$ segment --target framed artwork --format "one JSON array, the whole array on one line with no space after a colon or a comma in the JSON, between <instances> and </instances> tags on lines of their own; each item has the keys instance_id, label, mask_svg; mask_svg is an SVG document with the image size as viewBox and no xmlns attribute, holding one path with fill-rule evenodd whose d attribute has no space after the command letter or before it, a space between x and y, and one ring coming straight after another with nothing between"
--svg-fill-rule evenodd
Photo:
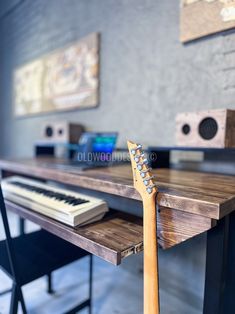
<instances>
[{"instance_id":1,"label":"framed artwork","mask_svg":"<svg viewBox=\"0 0 235 314\"><path fill-rule=\"evenodd\" d=\"M181 27L180 34L180 38L183 43L190 41L219 32L227 30L235 27L235 0L181 0L181 22L180 20Z\"/></svg>"},{"instance_id":2,"label":"framed artwork","mask_svg":"<svg viewBox=\"0 0 235 314\"><path fill-rule=\"evenodd\" d=\"M95 33L82 39L78 42L69 45L31 62L16 69L13 74L14 96L14 112L16 116L23 116L42 113L83 108L88 108L95 107L98 103L99 77L99 34Z\"/></svg>"}]
</instances>

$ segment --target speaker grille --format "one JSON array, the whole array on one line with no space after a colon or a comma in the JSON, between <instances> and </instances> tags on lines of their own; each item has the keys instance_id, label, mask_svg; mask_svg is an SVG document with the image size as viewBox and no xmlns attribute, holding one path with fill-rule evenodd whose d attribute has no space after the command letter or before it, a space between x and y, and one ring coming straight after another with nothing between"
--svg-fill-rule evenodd
<instances>
[{"instance_id":1,"label":"speaker grille","mask_svg":"<svg viewBox=\"0 0 235 314\"><path fill-rule=\"evenodd\" d=\"M209 117L202 120L199 125L199 133L202 138L206 140L210 140L214 138L217 133L218 129L218 125L215 119L210 117Z\"/></svg>"}]
</instances>

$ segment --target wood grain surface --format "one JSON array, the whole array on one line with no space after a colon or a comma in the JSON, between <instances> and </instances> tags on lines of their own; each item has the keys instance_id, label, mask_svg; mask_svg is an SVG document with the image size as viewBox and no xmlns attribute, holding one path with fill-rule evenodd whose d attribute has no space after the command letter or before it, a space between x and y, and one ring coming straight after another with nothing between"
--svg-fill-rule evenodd
<instances>
[{"instance_id":1,"label":"wood grain surface","mask_svg":"<svg viewBox=\"0 0 235 314\"><path fill-rule=\"evenodd\" d=\"M121 264L122 259L128 256L142 251L143 247L142 219L135 216L123 213L117 211L113 211L106 215L103 220L86 226L74 228L43 215L6 200L6 205L7 209L15 213L24 219L28 219L42 227L42 228L75 245L115 265Z\"/></svg>"},{"instance_id":2,"label":"wood grain surface","mask_svg":"<svg viewBox=\"0 0 235 314\"><path fill-rule=\"evenodd\" d=\"M207 231L212 228L216 225L216 220L205 217L198 215L189 213L164 207L160 207L160 209L157 215L157 229L158 243L162 249L168 249L193 237Z\"/></svg>"},{"instance_id":3,"label":"wood grain surface","mask_svg":"<svg viewBox=\"0 0 235 314\"><path fill-rule=\"evenodd\" d=\"M160 247L167 249L210 229L216 225L215 213L225 214L234 209L235 184L234 177L172 170L166 169L156 170L157 182L160 190L158 202L165 204L179 205L180 210L173 206L160 205L157 214L157 234ZM33 221L48 231L116 265L120 264L123 258L139 252L143 249L143 223L142 218L117 212L97 223L79 228L72 228L38 213L7 201L7 207L21 217ZM8 176L16 174L33 177L38 179L51 180L83 187L129 198L140 200L132 185L132 175L130 166L125 166L95 169L82 172L74 169L70 172L55 169L45 165L45 161L50 162L54 165L54 160L49 159L37 160L0 161L0 167L4 176Z\"/></svg>"},{"instance_id":4,"label":"wood grain surface","mask_svg":"<svg viewBox=\"0 0 235 314\"><path fill-rule=\"evenodd\" d=\"M22 218L27 219L37 224L44 229L97 256L115 265L120 264L123 259L133 254L137 254L143 250L143 222L142 218L116 211L112 211L101 221L82 227L73 228L55 220L6 200L7 209L13 212ZM162 208L157 214L157 230L158 242L161 248L168 249L214 227L216 222L208 218L167 208Z\"/></svg>"},{"instance_id":5,"label":"wood grain surface","mask_svg":"<svg viewBox=\"0 0 235 314\"><path fill-rule=\"evenodd\" d=\"M159 169L154 171L156 178L156 183L159 189L158 198L158 203L160 206L195 214L205 217L218 220L231 212L235 209L235 177L215 174L166 169ZM23 175L35 177L46 180L53 180L61 183L103 192L131 199L140 200L140 195L134 190L131 169L130 165L94 169L84 171L74 168L64 170L56 166L61 163L59 160L47 159L0 160L0 168L6 171Z\"/></svg>"}]
</instances>

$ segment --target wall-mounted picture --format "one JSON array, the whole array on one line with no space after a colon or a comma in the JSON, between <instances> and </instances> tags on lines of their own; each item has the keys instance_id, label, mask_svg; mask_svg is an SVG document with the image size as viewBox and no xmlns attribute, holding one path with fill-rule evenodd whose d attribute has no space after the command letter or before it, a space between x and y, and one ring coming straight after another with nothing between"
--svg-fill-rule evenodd
<instances>
[{"instance_id":1,"label":"wall-mounted picture","mask_svg":"<svg viewBox=\"0 0 235 314\"><path fill-rule=\"evenodd\" d=\"M14 111L16 116L22 116L42 113L56 111L95 107L98 103L99 77L99 34L94 33L78 41L31 62L16 69L14 73Z\"/></svg>"},{"instance_id":2,"label":"wall-mounted picture","mask_svg":"<svg viewBox=\"0 0 235 314\"><path fill-rule=\"evenodd\" d=\"M227 30L235 27L235 0L181 0L181 25L180 38L183 43L190 41L219 32Z\"/></svg>"}]
</instances>

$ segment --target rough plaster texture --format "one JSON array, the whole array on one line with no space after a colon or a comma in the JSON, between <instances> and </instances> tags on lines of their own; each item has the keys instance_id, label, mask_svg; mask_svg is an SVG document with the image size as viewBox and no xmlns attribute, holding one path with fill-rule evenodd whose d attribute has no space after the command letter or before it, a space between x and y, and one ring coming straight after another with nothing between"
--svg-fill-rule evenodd
<instances>
[{"instance_id":1,"label":"rough plaster texture","mask_svg":"<svg viewBox=\"0 0 235 314\"><path fill-rule=\"evenodd\" d=\"M235 71L230 68L234 66L234 53L227 53L234 50L235 38L233 34L216 36L185 46L179 42L179 2L175 0L118 0L78 0L25 0L0 21L1 33L0 55L1 71L0 102L2 108L1 119L1 134L3 133L4 155L31 155L34 140L38 138L42 121L64 119L82 123L92 130L120 130L119 146L124 146L127 138L153 145L169 145L174 143L174 119L177 112L200 109L228 107L235 108L234 101L235 90L233 80ZM27 62L63 45L96 31L101 32L101 51L100 104L96 109L37 116L31 118L15 119L12 114L12 73L15 67ZM10 0L0 3L5 8L4 3Z\"/></svg>"},{"instance_id":2,"label":"rough plaster texture","mask_svg":"<svg viewBox=\"0 0 235 314\"><path fill-rule=\"evenodd\" d=\"M0 154L7 156L29 156L33 154L33 142L38 138L42 121L62 119L83 123L88 129L102 131L111 130L120 132L119 146L123 147L127 138L149 145L169 145L174 143L174 118L178 112L210 108L235 107L235 60L234 56L235 46L235 35L231 32L218 35L184 46L179 41L179 1L174 0L31 0L1 0L0 5L0 66L1 70L0 81ZM101 57L100 102L96 109L37 116L29 118L15 119L12 113L12 75L14 68L90 33L98 31L101 33ZM202 304L205 263L205 235L165 252L160 251L161 294L163 314L198 314L202 312ZM129 307L128 313L132 313Z\"/></svg>"}]
</instances>

